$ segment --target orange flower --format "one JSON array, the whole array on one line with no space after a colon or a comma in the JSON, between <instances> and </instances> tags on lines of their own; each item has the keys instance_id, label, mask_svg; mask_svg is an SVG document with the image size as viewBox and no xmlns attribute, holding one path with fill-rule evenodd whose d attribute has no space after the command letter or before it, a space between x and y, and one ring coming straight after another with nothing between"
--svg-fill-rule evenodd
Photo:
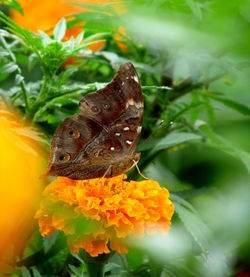
<instances>
[{"instance_id":1,"label":"orange flower","mask_svg":"<svg viewBox=\"0 0 250 277\"><path fill-rule=\"evenodd\" d=\"M16 256L21 255L27 241L35 228L35 224L34 215L37 209L43 186L43 181L39 177L45 169L41 167L41 163L45 162L45 152L37 141L38 137L37 131L31 128L28 124L24 124L17 115L2 107L0 107L0 185L0 239L0 271L12 270L8 267L15 262Z\"/></svg>"},{"instance_id":2,"label":"orange flower","mask_svg":"<svg viewBox=\"0 0 250 277\"><path fill-rule=\"evenodd\" d=\"M24 12L24 16L15 10L11 10L11 18L17 23L21 26L36 33L39 30L45 31L50 29L54 27L61 17L65 17L77 13L88 11L88 9L67 3L67 1L63 0L45 0L41 1L27 0L19 0ZM82 3L95 5L99 5L108 3L113 2L119 2L119 0L92 0L90 1L82 0L77 3ZM82 30L82 28L75 27L70 29L66 31L66 38L70 38L72 36L76 37ZM98 51L102 46L103 48L104 42L100 42L87 47L93 51ZM125 9L124 5L121 4L113 6L117 12L123 12ZM118 42L119 47L124 51L128 51L124 43ZM119 33L123 35L125 34L124 30L119 29L117 36L115 37L118 41L120 38Z\"/></svg>"},{"instance_id":3,"label":"orange flower","mask_svg":"<svg viewBox=\"0 0 250 277\"><path fill-rule=\"evenodd\" d=\"M130 182L124 181L127 175L121 175L111 178L83 180L74 180L64 177L59 177L48 186L44 192L44 198L36 215L39 220L40 231L43 236L50 235L56 230L62 230L67 235L69 244L72 252L78 252L80 248L84 248L91 256L96 256L103 253L110 253L110 249L118 252L122 254L128 252L128 246L126 239L138 236L142 236L146 233L151 234L157 232L167 233L170 226L170 221L174 211L174 207L172 203L169 199L169 193L167 189L161 188L157 182L152 180L140 181L141 182L131 181Z\"/></svg>"}]
</instances>

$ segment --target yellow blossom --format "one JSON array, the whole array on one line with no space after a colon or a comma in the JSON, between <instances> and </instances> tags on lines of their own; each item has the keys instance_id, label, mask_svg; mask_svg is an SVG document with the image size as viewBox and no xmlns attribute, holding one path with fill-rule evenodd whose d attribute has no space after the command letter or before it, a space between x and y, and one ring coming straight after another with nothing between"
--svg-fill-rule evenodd
<instances>
[{"instance_id":1,"label":"yellow blossom","mask_svg":"<svg viewBox=\"0 0 250 277\"><path fill-rule=\"evenodd\" d=\"M41 163L45 162L45 151L37 141L39 136L38 132L30 127L30 124L23 122L15 113L4 108L0 101L0 184L0 239L0 272L11 270L9 267L15 260L17 255L21 255L27 241L31 235L35 228L35 224L34 215L38 207L43 186L43 180L39 179L44 169L41 167Z\"/></svg>"},{"instance_id":2,"label":"yellow blossom","mask_svg":"<svg viewBox=\"0 0 250 277\"><path fill-rule=\"evenodd\" d=\"M44 198L36 215L39 220L40 231L43 236L50 235L56 230L61 230L67 235L69 244L72 252L78 252L80 248L84 248L91 256L96 256L103 253L110 253L110 249L118 252L122 254L128 252L128 248L127 239L132 238L146 234L152 234L156 232L167 233L170 226L170 221L174 211L174 207L172 203L169 199L169 191L165 188L161 188L157 182L152 180L138 181L125 181L126 175L121 175L112 178L108 178L84 180L74 180L64 177L59 177L48 186L44 192Z\"/></svg>"}]
</instances>

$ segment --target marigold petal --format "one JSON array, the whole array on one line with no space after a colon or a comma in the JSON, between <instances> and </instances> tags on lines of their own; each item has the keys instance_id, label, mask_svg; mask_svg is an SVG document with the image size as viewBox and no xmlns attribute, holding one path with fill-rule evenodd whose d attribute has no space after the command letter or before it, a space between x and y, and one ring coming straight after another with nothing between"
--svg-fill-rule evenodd
<instances>
[{"instance_id":1,"label":"marigold petal","mask_svg":"<svg viewBox=\"0 0 250 277\"><path fill-rule=\"evenodd\" d=\"M90 255L95 256L102 253L109 253L109 249L107 245L110 240L110 248L121 253L127 252L128 248L122 239L144 235L146 233L151 234L156 232L167 233L171 223L170 221L174 211L174 207L169 198L168 190L160 187L158 183L152 180L148 180L139 182L133 181L129 182L125 181L126 175L122 175L111 178L83 180L71 180L65 177L59 177L46 188L44 194L44 199L41 204L41 210L37 212L36 216L39 220L40 230L43 235L51 234L55 229L62 230L69 235L68 241L72 251L77 252L80 248L84 248ZM83 225L85 224L84 218L95 224L90 228L81 227L79 232L79 224L74 223L75 220ZM48 216L47 220L44 218L45 212Z\"/></svg>"}]
</instances>

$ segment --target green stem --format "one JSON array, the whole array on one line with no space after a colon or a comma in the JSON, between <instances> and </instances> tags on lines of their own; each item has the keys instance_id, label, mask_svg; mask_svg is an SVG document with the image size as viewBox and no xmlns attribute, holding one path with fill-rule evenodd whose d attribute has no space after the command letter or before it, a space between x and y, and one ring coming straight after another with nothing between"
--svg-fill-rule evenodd
<instances>
[{"instance_id":1,"label":"green stem","mask_svg":"<svg viewBox=\"0 0 250 277\"><path fill-rule=\"evenodd\" d=\"M86 266L87 274L88 272L88 277L104 277L104 267L107 262L109 259L113 254L114 253L106 254L102 254L95 257L90 256L85 250L81 249L79 253L79 255L83 260Z\"/></svg>"}]
</instances>

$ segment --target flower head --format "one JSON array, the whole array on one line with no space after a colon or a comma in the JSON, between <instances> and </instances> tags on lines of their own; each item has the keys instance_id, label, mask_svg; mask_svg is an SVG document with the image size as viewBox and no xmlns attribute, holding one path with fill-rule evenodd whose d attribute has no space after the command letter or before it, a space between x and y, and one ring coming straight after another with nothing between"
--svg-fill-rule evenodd
<instances>
[{"instance_id":1,"label":"flower head","mask_svg":"<svg viewBox=\"0 0 250 277\"><path fill-rule=\"evenodd\" d=\"M39 30L45 31L50 29L57 24L61 17L68 17L74 14L90 11L90 9L82 7L79 5L74 5L66 1L62 0L50 0L36 1L34 5L34 0L20 0L19 2L23 9L24 15L13 9L11 11L11 17L16 23L25 28L31 31L36 32ZM109 3L114 3L121 2L118 0L96 0L88 1L82 0L81 4L103 5ZM125 35L124 29L120 26L118 33L114 38L118 40L117 44L124 52L128 52L128 48L126 46L123 42L119 42L121 39L121 35ZM82 27L76 27L71 28L66 31L65 38L68 39L72 36L75 37L82 31ZM103 42L98 42L94 44L87 47L93 51L97 51L103 47L105 43ZM117 13L121 13L126 10L124 4L118 3L120 4L114 5L114 9ZM67 63L70 64L69 60Z\"/></svg>"},{"instance_id":2,"label":"flower head","mask_svg":"<svg viewBox=\"0 0 250 277\"><path fill-rule=\"evenodd\" d=\"M31 235L35 227L34 215L38 207L37 203L39 203L42 190L44 186L44 181L39 178L44 170L43 164L46 158L45 153L45 149L37 142L41 139L39 131L33 127L27 122L23 122L19 116L12 111L4 107L4 103L0 101L0 185L0 239L0 276L2 271L10 270L15 261L16 256L21 254L27 241Z\"/></svg>"},{"instance_id":3,"label":"flower head","mask_svg":"<svg viewBox=\"0 0 250 277\"><path fill-rule=\"evenodd\" d=\"M62 230L67 235L69 244L72 252L78 252L80 248L84 248L90 255L95 256L104 253L109 253L111 249L120 253L126 253L128 250L126 239L138 236L160 232L166 233L171 225L170 221L174 211L174 207L172 203L169 199L169 193L166 188L161 188L157 182L152 180L140 181L125 181L126 175L121 175L112 178L108 178L85 180L72 180L65 177L59 177L48 186L44 192L44 197L40 209L35 216L39 219L40 232L43 236L52 234L54 230Z\"/></svg>"}]
</instances>

